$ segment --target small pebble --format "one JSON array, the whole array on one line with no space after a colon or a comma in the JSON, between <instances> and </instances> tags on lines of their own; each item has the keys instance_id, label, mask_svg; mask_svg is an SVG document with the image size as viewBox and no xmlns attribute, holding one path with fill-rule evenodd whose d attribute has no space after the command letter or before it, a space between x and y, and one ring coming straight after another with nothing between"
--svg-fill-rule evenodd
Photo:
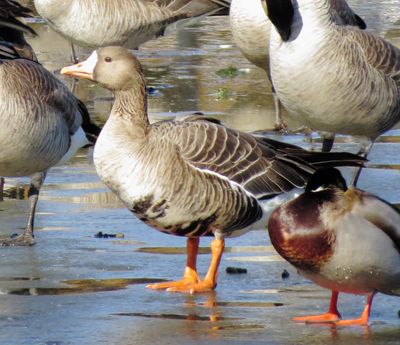
<instances>
[{"instance_id":1,"label":"small pebble","mask_svg":"<svg viewBox=\"0 0 400 345\"><path fill-rule=\"evenodd\" d=\"M121 233L113 234L104 233L100 231L101 232L99 232L93 236L96 238L124 238L124 234Z\"/></svg>"},{"instance_id":2,"label":"small pebble","mask_svg":"<svg viewBox=\"0 0 400 345\"><path fill-rule=\"evenodd\" d=\"M288 279L290 275L289 273L285 268L281 275L282 279Z\"/></svg>"},{"instance_id":3,"label":"small pebble","mask_svg":"<svg viewBox=\"0 0 400 345\"><path fill-rule=\"evenodd\" d=\"M247 274L247 269L243 268L233 267L227 267L226 269L226 273L231 274Z\"/></svg>"}]
</instances>

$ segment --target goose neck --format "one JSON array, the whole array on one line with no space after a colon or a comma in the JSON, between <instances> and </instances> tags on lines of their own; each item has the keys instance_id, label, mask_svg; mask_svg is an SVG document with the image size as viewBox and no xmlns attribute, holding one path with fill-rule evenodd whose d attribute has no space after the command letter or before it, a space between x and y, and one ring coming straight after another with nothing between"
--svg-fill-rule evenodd
<instances>
[{"instance_id":1,"label":"goose neck","mask_svg":"<svg viewBox=\"0 0 400 345\"><path fill-rule=\"evenodd\" d=\"M332 13L332 9L333 5L332 0L296 0L293 2L297 2L297 7L300 14L302 18L302 22L306 25L308 21L315 25L322 26L326 26L333 22Z\"/></svg>"},{"instance_id":2,"label":"goose neck","mask_svg":"<svg viewBox=\"0 0 400 345\"><path fill-rule=\"evenodd\" d=\"M138 129L142 129L143 133L147 133L147 130L150 124L149 123L147 109L147 103L146 90L144 86L139 88L132 88L125 90L114 91L115 100L111 115L114 120L118 119L128 123Z\"/></svg>"}]
</instances>

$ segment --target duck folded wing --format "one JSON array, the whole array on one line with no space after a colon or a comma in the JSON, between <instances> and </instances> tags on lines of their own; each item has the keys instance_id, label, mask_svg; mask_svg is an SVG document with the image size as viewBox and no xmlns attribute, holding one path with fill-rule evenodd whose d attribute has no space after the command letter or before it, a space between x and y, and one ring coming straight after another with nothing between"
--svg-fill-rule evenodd
<instances>
[{"instance_id":1,"label":"duck folded wing","mask_svg":"<svg viewBox=\"0 0 400 345\"><path fill-rule=\"evenodd\" d=\"M175 144L183 161L199 171L216 175L223 179L239 185L249 193L259 199L269 198L297 187L304 187L308 179L315 171L318 163L323 162L333 165L341 165L342 160L348 161L344 165L362 165L360 158L354 155L345 153L315 155L296 146L279 142L269 139L260 139L249 134L231 129L206 120L197 119L193 121L175 121L161 122L152 126L153 135L159 138L163 138Z\"/></svg>"},{"instance_id":2,"label":"duck folded wing","mask_svg":"<svg viewBox=\"0 0 400 345\"><path fill-rule=\"evenodd\" d=\"M381 229L393 242L394 247L400 252L400 235L399 220L400 214L399 210L386 201L375 196L367 192L359 190L350 189L346 193L347 199L350 200L351 209L351 213L361 217L373 224L379 229Z\"/></svg>"}]
</instances>

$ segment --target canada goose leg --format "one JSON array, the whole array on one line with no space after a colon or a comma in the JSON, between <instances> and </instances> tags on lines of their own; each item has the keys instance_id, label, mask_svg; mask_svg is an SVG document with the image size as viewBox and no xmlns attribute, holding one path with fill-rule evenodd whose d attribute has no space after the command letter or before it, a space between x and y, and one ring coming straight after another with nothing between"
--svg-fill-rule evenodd
<instances>
[{"instance_id":1,"label":"canada goose leg","mask_svg":"<svg viewBox=\"0 0 400 345\"><path fill-rule=\"evenodd\" d=\"M358 153L358 155L364 157L366 159L374 143L374 141L369 141L361 144L360 150ZM356 187L356 185L357 183L363 167L357 167L355 171L352 178L351 182L351 186Z\"/></svg>"},{"instance_id":2,"label":"canada goose leg","mask_svg":"<svg viewBox=\"0 0 400 345\"><path fill-rule=\"evenodd\" d=\"M359 325L363 326L364 325L368 325L369 318L371 310L372 303L375 293L375 292L369 295L368 294L367 302L365 306L364 310L360 317L361 318L350 320L340 320L335 322L335 325L342 326L350 326Z\"/></svg>"},{"instance_id":3,"label":"canada goose leg","mask_svg":"<svg viewBox=\"0 0 400 345\"><path fill-rule=\"evenodd\" d=\"M321 136L323 140L322 147L322 152L330 152L333 146L335 138L335 134L331 133L323 132L322 131Z\"/></svg>"},{"instance_id":4,"label":"canada goose leg","mask_svg":"<svg viewBox=\"0 0 400 345\"><path fill-rule=\"evenodd\" d=\"M153 289L167 289L177 287L184 287L189 285L198 283L200 280L197 274L196 268L196 264L199 244L199 238L188 238L187 243L187 261L186 266L182 280L177 281L173 281L162 283L150 284L145 287Z\"/></svg>"},{"instance_id":5,"label":"canada goose leg","mask_svg":"<svg viewBox=\"0 0 400 345\"><path fill-rule=\"evenodd\" d=\"M275 114L275 121L274 130L279 132L286 133L288 132L288 127L284 120L283 119L282 114L281 103L273 88L272 87L272 92L274 104Z\"/></svg>"},{"instance_id":6,"label":"canada goose leg","mask_svg":"<svg viewBox=\"0 0 400 345\"><path fill-rule=\"evenodd\" d=\"M73 43L70 43L71 49L71 59L73 64L77 64L79 61L79 59L77 57L75 47Z\"/></svg>"},{"instance_id":7,"label":"canada goose leg","mask_svg":"<svg viewBox=\"0 0 400 345\"><path fill-rule=\"evenodd\" d=\"M31 176L31 183L29 189L28 194L30 201L30 211L29 216L28 223L23 233L18 236L5 239L0 239L0 245L5 246L30 246L35 244L33 235L34 221L35 212L40 190L46 176L46 172L37 173Z\"/></svg>"},{"instance_id":8,"label":"canada goose leg","mask_svg":"<svg viewBox=\"0 0 400 345\"><path fill-rule=\"evenodd\" d=\"M318 323L333 322L338 321L342 318L337 308L337 304L338 298L339 293L336 291L332 291L329 309L327 313L319 315L308 316L300 317L294 317L292 320L296 322L311 323Z\"/></svg>"},{"instance_id":9,"label":"canada goose leg","mask_svg":"<svg viewBox=\"0 0 400 345\"><path fill-rule=\"evenodd\" d=\"M214 290L217 285L217 277L218 269L220 262L224 249L224 239L215 239L211 244L211 250L212 256L210 265L207 273L203 280L196 283L180 287L174 287L167 289L167 291L174 292L180 292L194 294L194 293L207 292Z\"/></svg>"},{"instance_id":10,"label":"canada goose leg","mask_svg":"<svg viewBox=\"0 0 400 345\"><path fill-rule=\"evenodd\" d=\"M3 196L4 190L4 177L0 177L0 201L3 201L4 199L4 194Z\"/></svg>"}]
</instances>

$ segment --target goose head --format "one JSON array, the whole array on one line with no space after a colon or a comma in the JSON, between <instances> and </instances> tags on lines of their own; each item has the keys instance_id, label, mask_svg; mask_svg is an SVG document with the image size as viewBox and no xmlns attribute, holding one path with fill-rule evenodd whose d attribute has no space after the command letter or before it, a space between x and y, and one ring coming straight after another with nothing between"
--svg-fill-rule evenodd
<instances>
[{"instance_id":1,"label":"goose head","mask_svg":"<svg viewBox=\"0 0 400 345\"><path fill-rule=\"evenodd\" d=\"M134 88L139 84L144 86L144 80L142 68L137 58L127 49L117 46L111 46L109 47L99 48L92 53L87 60L77 64L62 68L61 74L67 75L83 79L88 79L94 81L103 87L111 91L122 91Z\"/></svg>"}]
</instances>

